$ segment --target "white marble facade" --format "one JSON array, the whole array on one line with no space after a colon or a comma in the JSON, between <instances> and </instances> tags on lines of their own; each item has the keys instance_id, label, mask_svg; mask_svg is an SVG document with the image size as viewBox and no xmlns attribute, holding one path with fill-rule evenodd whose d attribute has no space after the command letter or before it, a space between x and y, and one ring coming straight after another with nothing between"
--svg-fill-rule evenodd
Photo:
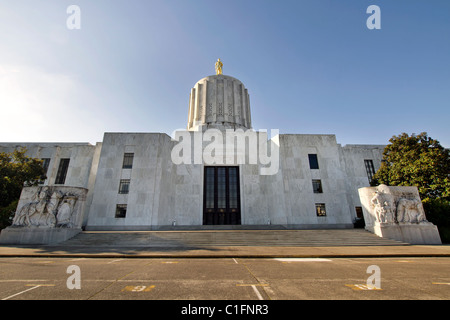
<instances>
[{"instance_id":1,"label":"white marble facade","mask_svg":"<svg viewBox=\"0 0 450 320\"><path fill-rule=\"evenodd\" d=\"M178 164L173 161L172 150L181 142L164 133L105 133L103 141L94 145L86 143L0 143L0 152L11 151L18 147L26 147L30 156L46 159L48 166L47 179L42 186L62 186L86 188L87 192L81 226L88 230L147 230L177 227L194 228L205 225L205 167L238 167L238 206L239 218L234 224L253 226L279 225L288 228L351 228L358 212L362 212L357 189L369 186L368 171L376 171L380 165L384 146L364 145L341 145L337 143L335 135L309 134L280 134L270 137L272 129L252 131L249 92L240 81L229 76L217 75L201 79L191 90L188 115L188 130L178 133L195 142L197 133L203 133L213 128L223 133L227 130L241 130L236 134L243 137L249 132L255 132L258 141L267 142L267 148L279 152L274 174L261 174L263 168L268 166L259 162L231 163L227 160L215 164L195 161ZM63 159L69 159L64 181L57 181ZM248 158L254 154L250 147L237 151ZM201 141L201 152L208 148L208 141ZM221 152L226 150L225 145L215 150L215 155ZM318 168L311 164L310 155L317 161ZM266 145L259 145L263 150ZM193 158L198 155L193 151Z\"/></svg>"}]
</instances>

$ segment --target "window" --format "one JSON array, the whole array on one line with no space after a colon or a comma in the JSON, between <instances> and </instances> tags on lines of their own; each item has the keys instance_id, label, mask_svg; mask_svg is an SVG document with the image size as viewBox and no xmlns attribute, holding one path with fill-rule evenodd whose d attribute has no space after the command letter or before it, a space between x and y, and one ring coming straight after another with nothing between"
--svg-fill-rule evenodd
<instances>
[{"instance_id":1,"label":"window","mask_svg":"<svg viewBox=\"0 0 450 320\"><path fill-rule=\"evenodd\" d=\"M356 213L357 218L363 218L363 212L362 207L355 207Z\"/></svg>"},{"instance_id":2,"label":"window","mask_svg":"<svg viewBox=\"0 0 450 320\"><path fill-rule=\"evenodd\" d=\"M308 154L309 161L310 167L310 169L319 169L318 158L317 159L317 154Z\"/></svg>"},{"instance_id":3,"label":"window","mask_svg":"<svg viewBox=\"0 0 450 320\"><path fill-rule=\"evenodd\" d=\"M51 159L49 158L43 158L41 159L43 162L42 166L44 170L44 174L46 175L48 171L49 165Z\"/></svg>"},{"instance_id":4,"label":"window","mask_svg":"<svg viewBox=\"0 0 450 320\"><path fill-rule=\"evenodd\" d=\"M129 179L121 179L120 181L119 190L119 194L127 194L129 193L129 189L130 181Z\"/></svg>"},{"instance_id":5,"label":"window","mask_svg":"<svg viewBox=\"0 0 450 320\"><path fill-rule=\"evenodd\" d=\"M117 204L116 209L115 219L116 218L125 218L126 216L127 208L127 204Z\"/></svg>"},{"instance_id":6,"label":"window","mask_svg":"<svg viewBox=\"0 0 450 320\"><path fill-rule=\"evenodd\" d=\"M323 193L322 187L321 180L317 179L318 180L314 179L312 180L313 192L316 193Z\"/></svg>"},{"instance_id":7,"label":"window","mask_svg":"<svg viewBox=\"0 0 450 320\"><path fill-rule=\"evenodd\" d=\"M133 164L134 154L135 153L125 153L124 156L123 163L123 167L121 168L127 169L131 169Z\"/></svg>"},{"instance_id":8,"label":"window","mask_svg":"<svg viewBox=\"0 0 450 320\"><path fill-rule=\"evenodd\" d=\"M315 204L316 210L317 217L318 216L326 216L326 212L325 205L324 203L317 203Z\"/></svg>"},{"instance_id":9,"label":"window","mask_svg":"<svg viewBox=\"0 0 450 320\"><path fill-rule=\"evenodd\" d=\"M47 175L50 161L52 159L48 158L41 158L42 162L43 160L42 166L44 170L44 174L42 175L40 179L39 184L43 184L45 183L45 179L47 179Z\"/></svg>"},{"instance_id":10,"label":"window","mask_svg":"<svg viewBox=\"0 0 450 320\"><path fill-rule=\"evenodd\" d=\"M364 160L366 170L369 181L370 182L372 180L373 176L375 173L374 165L372 160Z\"/></svg>"},{"instance_id":11,"label":"window","mask_svg":"<svg viewBox=\"0 0 450 320\"><path fill-rule=\"evenodd\" d=\"M65 182L66 177L69 165L70 159L61 159L60 162L58 169L57 175L55 180L55 184L64 184Z\"/></svg>"}]
</instances>

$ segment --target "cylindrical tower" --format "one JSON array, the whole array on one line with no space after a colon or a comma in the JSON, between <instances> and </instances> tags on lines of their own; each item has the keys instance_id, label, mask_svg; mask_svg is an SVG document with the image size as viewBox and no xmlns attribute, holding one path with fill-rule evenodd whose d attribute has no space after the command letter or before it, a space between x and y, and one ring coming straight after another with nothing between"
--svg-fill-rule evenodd
<instances>
[{"instance_id":1,"label":"cylindrical tower","mask_svg":"<svg viewBox=\"0 0 450 320\"><path fill-rule=\"evenodd\" d=\"M189 102L188 130L199 130L211 128L226 129L251 129L251 118L249 94L242 82L235 78L221 74L217 74L200 79L191 90Z\"/></svg>"}]
</instances>

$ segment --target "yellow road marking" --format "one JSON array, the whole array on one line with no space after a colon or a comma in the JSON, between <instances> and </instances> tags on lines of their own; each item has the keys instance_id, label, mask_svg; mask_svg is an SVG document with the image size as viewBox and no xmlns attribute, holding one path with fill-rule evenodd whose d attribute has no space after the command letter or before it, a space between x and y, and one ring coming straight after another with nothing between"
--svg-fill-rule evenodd
<instances>
[{"instance_id":1,"label":"yellow road marking","mask_svg":"<svg viewBox=\"0 0 450 320\"><path fill-rule=\"evenodd\" d=\"M152 286L127 286L123 289L120 291L137 292L148 292L155 288L155 285L150 285Z\"/></svg>"},{"instance_id":2,"label":"yellow road marking","mask_svg":"<svg viewBox=\"0 0 450 320\"><path fill-rule=\"evenodd\" d=\"M372 285L362 284L346 284L345 286L349 287L354 290L383 290L380 288L376 287Z\"/></svg>"}]
</instances>

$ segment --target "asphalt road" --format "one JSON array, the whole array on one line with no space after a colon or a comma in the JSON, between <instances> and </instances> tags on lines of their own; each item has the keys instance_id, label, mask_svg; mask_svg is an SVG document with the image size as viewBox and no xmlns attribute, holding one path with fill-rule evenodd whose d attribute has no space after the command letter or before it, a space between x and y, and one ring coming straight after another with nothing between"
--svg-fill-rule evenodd
<instances>
[{"instance_id":1,"label":"asphalt road","mask_svg":"<svg viewBox=\"0 0 450 320\"><path fill-rule=\"evenodd\" d=\"M235 258L213 259L167 259L39 258L0 258L0 300L7 300L128 300L171 300L175 299L190 300L255 300L346 299L356 300L363 299L450 299L450 258L387 258L287 259L251 259Z\"/></svg>"}]
</instances>

